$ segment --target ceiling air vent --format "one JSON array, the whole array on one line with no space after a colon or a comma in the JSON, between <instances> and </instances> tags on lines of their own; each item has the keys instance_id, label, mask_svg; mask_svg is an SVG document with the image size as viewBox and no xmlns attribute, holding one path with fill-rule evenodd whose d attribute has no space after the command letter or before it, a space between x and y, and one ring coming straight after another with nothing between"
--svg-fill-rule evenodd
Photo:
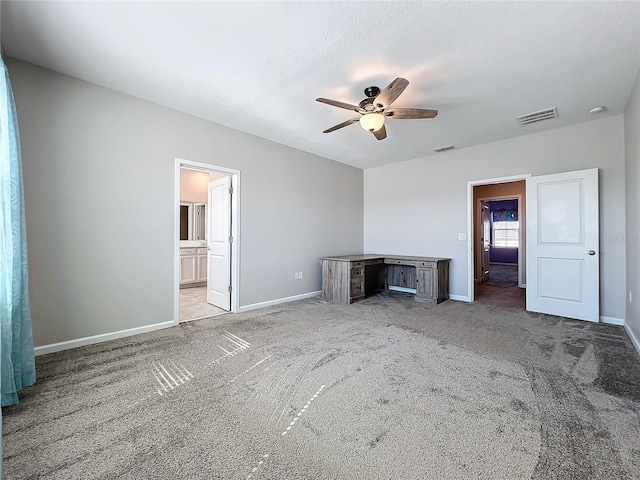
<instances>
[{"instance_id":1,"label":"ceiling air vent","mask_svg":"<svg viewBox=\"0 0 640 480\"><path fill-rule=\"evenodd\" d=\"M448 145L439 147L433 149L434 152L442 152L456 148L453 146L455 145Z\"/></svg>"},{"instance_id":2,"label":"ceiling air vent","mask_svg":"<svg viewBox=\"0 0 640 480\"><path fill-rule=\"evenodd\" d=\"M524 126L530 124L538 122L555 118L558 118L557 107L554 107L546 109L526 114L516 117L516 119L520 126Z\"/></svg>"}]
</instances>

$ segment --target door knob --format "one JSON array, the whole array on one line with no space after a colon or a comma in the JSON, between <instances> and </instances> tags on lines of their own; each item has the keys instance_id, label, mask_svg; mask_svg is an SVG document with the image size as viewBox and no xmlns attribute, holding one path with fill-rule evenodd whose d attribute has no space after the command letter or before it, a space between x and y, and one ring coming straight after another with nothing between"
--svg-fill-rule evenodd
<instances>
[{"instance_id":1,"label":"door knob","mask_svg":"<svg viewBox=\"0 0 640 480\"><path fill-rule=\"evenodd\" d=\"M580 252L583 254L587 254L592 256L596 254L596 251L594 250L590 250L585 252Z\"/></svg>"}]
</instances>

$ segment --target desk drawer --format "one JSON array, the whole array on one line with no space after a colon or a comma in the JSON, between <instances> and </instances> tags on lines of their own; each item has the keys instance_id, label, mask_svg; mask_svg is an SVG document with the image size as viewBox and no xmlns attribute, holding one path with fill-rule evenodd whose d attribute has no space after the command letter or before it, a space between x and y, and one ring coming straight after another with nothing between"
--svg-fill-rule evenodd
<instances>
[{"instance_id":1,"label":"desk drawer","mask_svg":"<svg viewBox=\"0 0 640 480\"><path fill-rule=\"evenodd\" d=\"M195 248L180 248L180 254L181 256L185 256L196 255L197 249Z\"/></svg>"},{"instance_id":2,"label":"desk drawer","mask_svg":"<svg viewBox=\"0 0 640 480\"><path fill-rule=\"evenodd\" d=\"M437 266L437 262L423 261L418 261L414 263L417 268L436 268Z\"/></svg>"},{"instance_id":3,"label":"desk drawer","mask_svg":"<svg viewBox=\"0 0 640 480\"><path fill-rule=\"evenodd\" d=\"M408 266L413 266L417 263L414 261L408 261L403 259L399 259L390 257L391 258L385 258L384 263L387 264L403 265Z\"/></svg>"},{"instance_id":4,"label":"desk drawer","mask_svg":"<svg viewBox=\"0 0 640 480\"><path fill-rule=\"evenodd\" d=\"M363 295L362 281L361 279L359 280L352 280L351 283L350 293L350 297L355 298Z\"/></svg>"},{"instance_id":5,"label":"desk drawer","mask_svg":"<svg viewBox=\"0 0 640 480\"><path fill-rule=\"evenodd\" d=\"M364 261L363 263L367 266L372 265L376 265L383 264L384 262L384 258L377 258L373 259L369 259Z\"/></svg>"},{"instance_id":6,"label":"desk drawer","mask_svg":"<svg viewBox=\"0 0 640 480\"><path fill-rule=\"evenodd\" d=\"M364 267L353 267L351 270L351 277L352 279L356 279L356 278L360 279L363 277Z\"/></svg>"},{"instance_id":7,"label":"desk drawer","mask_svg":"<svg viewBox=\"0 0 640 480\"><path fill-rule=\"evenodd\" d=\"M364 266L364 262L362 261L354 261L350 262L352 268L355 267L362 267Z\"/></svg>"}]
</instances>

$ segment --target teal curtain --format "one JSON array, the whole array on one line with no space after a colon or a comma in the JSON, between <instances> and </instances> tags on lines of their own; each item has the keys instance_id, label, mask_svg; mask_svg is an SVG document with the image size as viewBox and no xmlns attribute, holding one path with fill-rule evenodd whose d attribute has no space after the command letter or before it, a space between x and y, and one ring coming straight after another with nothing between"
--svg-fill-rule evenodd
<instances>
[{"instance_id":1,"label":"teal curtain","mask_svg":"<svg viewBox=\"0 0 640 480\"><path fill-rule=\"evenodd\" d=\"M0 60L2 71L0 82L0 210L1 214L0 227L0 390L2 406L18 404L18 391L33 384L35 380L35 364L28 284L26 231L22 172L17 116L7 68L3 60Z\"/></svg>"}]
</instances>

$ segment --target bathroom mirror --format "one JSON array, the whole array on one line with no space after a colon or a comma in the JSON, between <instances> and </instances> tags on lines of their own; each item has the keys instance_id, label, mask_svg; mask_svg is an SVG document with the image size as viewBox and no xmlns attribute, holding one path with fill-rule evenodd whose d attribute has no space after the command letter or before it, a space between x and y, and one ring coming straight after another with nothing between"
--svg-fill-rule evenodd
<instances>
[{"instance_id":1,"label":"bathroom mirror","mask_svg":"<svg viewBox=\"0 0 640 480\"><path fill-rule=\"evenodd\" d=\"M206 203L198 203L180 202L180 240L206 240L206 228L207 224L206 219Z\"/></svg>"},{"instance_id":2,"label":"bathroom mirror","mask_svg":"<svg viewBox=\"0 0 640 480\"><path fill-rule=\"evenodd\" d=\"M193 240L206 240L206 203L195 203L193 206Z\"/></svg>"},{"instance_id":3,"label":"bathroom mirror","mask_svg":"<svg viewBox=\"0 0 640 480\"><path fill-rule=\"evenodd\" d=\"M193 205L190 203L180 203L180 240L192 240L192 217Z\"/></svg>"}]
</instances>

